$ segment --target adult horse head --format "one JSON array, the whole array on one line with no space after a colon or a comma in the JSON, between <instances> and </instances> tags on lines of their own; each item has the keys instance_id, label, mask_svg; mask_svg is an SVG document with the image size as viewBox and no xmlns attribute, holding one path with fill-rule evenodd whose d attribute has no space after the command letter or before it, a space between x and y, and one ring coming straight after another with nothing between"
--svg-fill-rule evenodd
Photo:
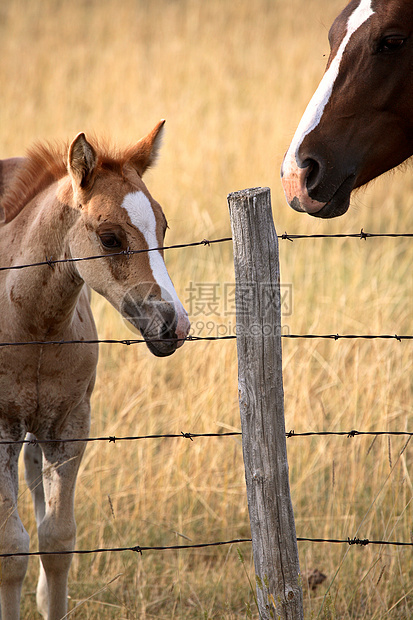
<instances>
[{"instance_id":1,"label":"adult horse head","mask_svg":"<svg viewBox=\"0 0 413 620\"><path fill-rule=\"evenodd\" d=\"M413 2L409 0L352 0L334 22L329 32L330 54L325 73L299 124L291 144L285 156L281 171L282 181L287 200L292 208L322 218L332 218L347 212L352 191L401 163L413 154Z\"/></svg>"}]
</instances>

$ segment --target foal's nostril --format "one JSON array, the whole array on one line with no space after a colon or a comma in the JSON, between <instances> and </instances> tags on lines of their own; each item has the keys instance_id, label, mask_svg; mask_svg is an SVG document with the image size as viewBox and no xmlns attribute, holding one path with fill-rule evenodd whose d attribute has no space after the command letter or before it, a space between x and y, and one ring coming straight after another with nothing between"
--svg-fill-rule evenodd
<instances>
[{"instance_id":1,"label":"foal's nostril","mask_svg":"<svg viewBox=\"0 0 413 620\"><path fill-rule=\"evenodd\" d=\"M176 339L176 335L174 326L172 323L172 325L168 322L164 322L161 331L161 338L164 339Z\"/></svg>"},{"instance_id":2,"label":"foal's nostril","mask_svg":"<svg viewBox=\"0 0 413 620\"><path fill-rule=\"evenodd\" d=\"M162 321L160 325L159 337L162 339L171 340L169 339L176 340L176 332L177 318L176 313L174 308L168 305L168 307L163 306L162 311Z\"/></svg>"}]
</instances>

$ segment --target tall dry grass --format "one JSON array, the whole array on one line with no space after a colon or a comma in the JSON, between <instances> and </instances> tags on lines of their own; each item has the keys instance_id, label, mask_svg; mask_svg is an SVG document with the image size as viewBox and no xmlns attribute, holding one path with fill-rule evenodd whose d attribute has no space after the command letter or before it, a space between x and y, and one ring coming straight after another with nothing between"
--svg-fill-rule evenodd
<instances>
[{"instance_id":1,"label":"tall dry grass","mask_svg":"<svg viewBox=\"0 0 413 620\"><path fill-rule=\"evenodd\" d=\"M351 212L335 221L319 221L293 212L285 205L277 170L304 108L322 73L328 52L327 30L345 0L207 0L42 1L12 0L0 5L0 157L21 154L34 139L72 138L80 130L111 136L120 144L136 140L164 116L167 120L167 136L159 166L146 177L151 192L163 205L170 224L168 243L214 238L229 233L226 193L254 185L270 185L278 232L412 231L413 197L410 173L389 175L355 197ZM240 440L223 439L161 440L88 445L77 488L78 548L171 544L222 540L249 535ZM154 359L144 347L102 346L93 405L92 436L218 431L238 428L236 345L232 342L187 344L170 359ZM292 492L298 536L410 540L412 523L412 449L403 438L291 438L288 442ZM70 580L71 608L83 601L71 618L226 618L258 617L246 575L254 576L249 544L243 545L244 567L234 547L192 551L99 554L74 558ZM283 283L292 283L293 309L283 317L284 329L294 333L412 333L412 246L409 240L323 241L282 241L280 249ZM297 430L412 430L412 345L393 341L283 341L286 426ZM317 568L328 578L314 593L305 587L306 618L408 619L413 613L411 549L379 546L361 548L305 543L299 545L302 574ZM180 295L189 307L196 331L232 330L234 319L223 289L234 281L230 243L218 246L167 252L167 264ZM95 297L94 310L100 337L130 337L130 332L104 300ZM24 618L36 618L34 594L38 562L32 560L25 583L22 606ZM29 498L22 481L20 513L36 550L35 525ZM216 293L218 306L208 306L207 291Z\"/></svg>"}]
</instances>

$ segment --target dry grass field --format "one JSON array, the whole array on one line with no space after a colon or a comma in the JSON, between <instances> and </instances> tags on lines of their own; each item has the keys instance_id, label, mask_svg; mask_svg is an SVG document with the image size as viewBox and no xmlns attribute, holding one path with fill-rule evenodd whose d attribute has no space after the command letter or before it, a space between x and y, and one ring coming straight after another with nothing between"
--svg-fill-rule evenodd
<instances>
[{"instance_id":1,"label":"dry grass field","mask_svg":"<svg viewBox=\"0 0 413 620\"><path fill-rule=\"evenodd\" d=\"M166 138L158 166L145 177L151 193L162 204L169 220L168 243L181 243L230 235L226 194L258 185L271 187L275 224L279 233L402 232L413 232L413 182L410 170L391 174L358 193L347 216L324 222L292 211L285 203L279 180L280 163L301 115L322 74L328 52L327 31L345 0L61 0L4 0L0 5L0 158L21 154L34 139L71 139L80 131L108 136L120 144L129 144L148 132L160 118L167 118ZM78 549L189 544L250 536L240 438L169 439L88 444L77 486ZM75 557L70 577L71 619L233 619L258 617L248 579L254 579L250 543L239 545L244 561L240 561L236 546L182 551L106 553ZM102 345L93 405L92 436L219 432L240 428L237 397L236 342L188 343L172 357L156 360L144 346ZM412 534L412 445L403 437L316 437L288 439L292 495L298 536L410 541ZM285 308L282 328L289 333L412 333L413 251L411 239L315 240L280 241L282 283L291 284L292 298ZM297 432L327 430L412 430L412 345L408 342L351 340L347 341L283 340L286 427ZM306 618L371 619L406 619L413 616L413 568L411 548L299 543ZM166 252L167 265L178 292L188 308L196 335L232 333L234 326L232 286L234 280L231 243ZM93 304L100 338L134 337L105 300L94 295ZM32 558L23 591L22 618L36 620L35 591L38 562ZM34 550L38 549L30 498L22 477L20 511ZM304 576L316 568L328 577L315 591L310 591Z\"/></svg>"}]
</instances>

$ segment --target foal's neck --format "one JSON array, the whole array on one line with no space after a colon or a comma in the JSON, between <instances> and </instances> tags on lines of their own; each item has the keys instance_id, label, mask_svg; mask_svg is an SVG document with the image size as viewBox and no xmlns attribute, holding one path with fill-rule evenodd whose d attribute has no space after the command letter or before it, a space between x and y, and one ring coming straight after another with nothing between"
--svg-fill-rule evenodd
<instances>
[{"instance_id":1,"label":"foal's neck","mask_svg":"<svg viewBox=\"0 0 413 620\"><path fill-rule=\"evenodd\" d=\"M83 283L73 263L68 262L32 267L8 272L6 287L9 293L9 298L14 307L16 314L22 318L21 325L30 325L31 338L40 339L61 336L70 326ZM54 184L32 200L14 220L7 225L10 230L7 238L13 239L11 253L13 264L28 264L50 260L52 261L71 258L68 240L68 232L79 217L79 213L63 200L58 186L66 181Z\"/></svg>"}]
</instances>

